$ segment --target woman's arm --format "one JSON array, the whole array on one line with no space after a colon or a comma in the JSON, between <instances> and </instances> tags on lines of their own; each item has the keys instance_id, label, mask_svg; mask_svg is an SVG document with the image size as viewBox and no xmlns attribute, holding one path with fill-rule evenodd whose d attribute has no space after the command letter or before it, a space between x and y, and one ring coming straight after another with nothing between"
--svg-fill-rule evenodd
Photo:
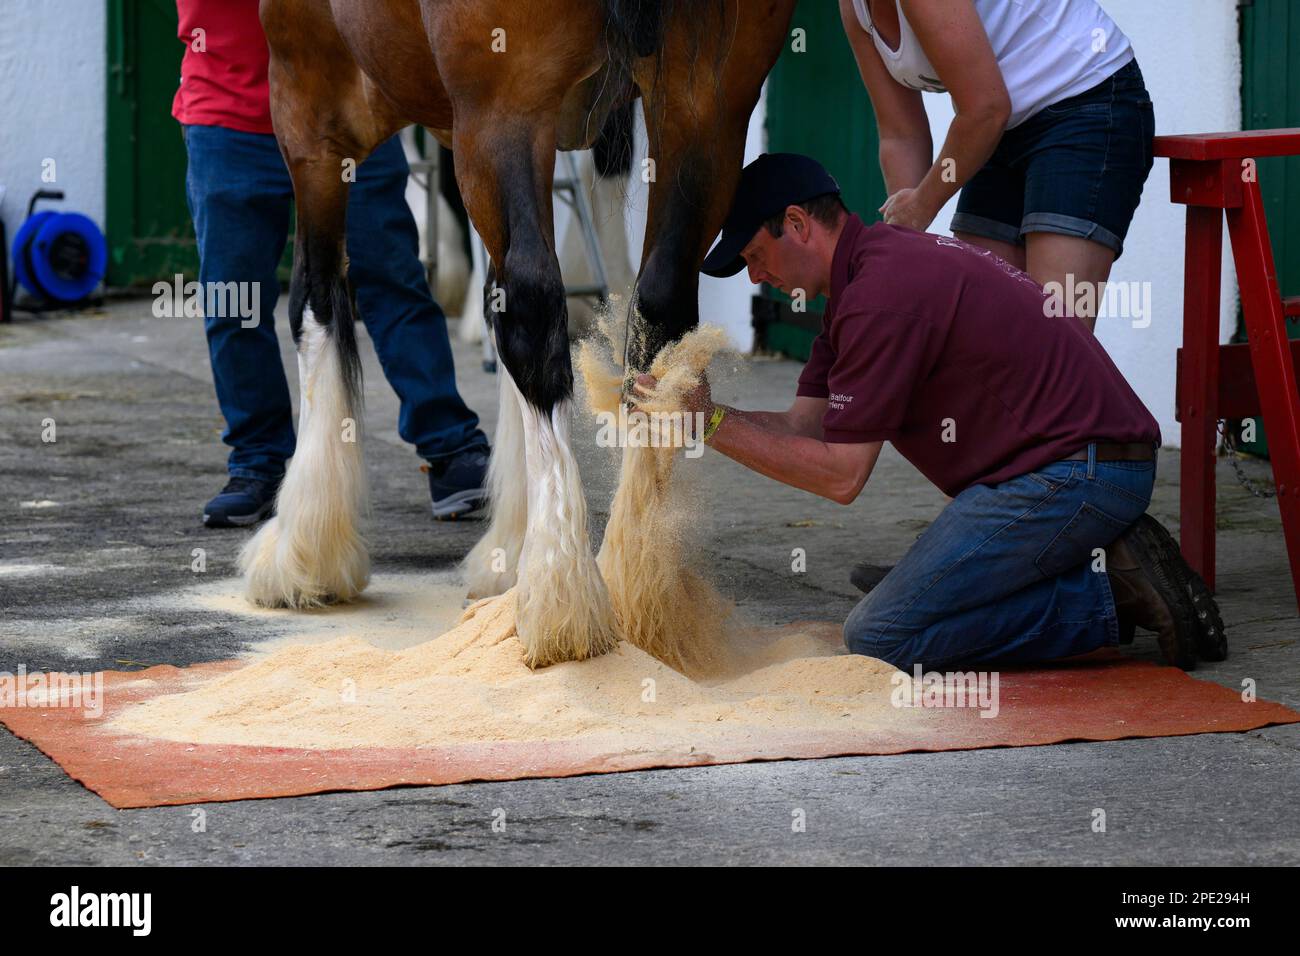
<instances>
[{"instance_id":1,"label":"woman's arm","mask_svg":"<svg viewBox=\"0 0 1300 956\"><path fill-rule=\"evenodd\" d=\"M912 193L890 197L883 209L887 220L925 230L943 206L989 160L1004 132L1011 108L1010 97L984 27L971 0L902 0L902 9L927 56L952 97L956 114L937 158Z\"/></svg>"},{"instance_id":2,"label":"woman's arm","mask_svg":"<svg viewBox=\"0 0 1300 956\"><path fill-rule=\"evenodd\" d=\"M839 0L842 22L875 114L879 137L879 157L887 194L891 195L902 189L918 186L932 165L933 143L921 93L898 84L888 72L869 34L859 23L851 0Z\"/></svg>"}]
</instances>

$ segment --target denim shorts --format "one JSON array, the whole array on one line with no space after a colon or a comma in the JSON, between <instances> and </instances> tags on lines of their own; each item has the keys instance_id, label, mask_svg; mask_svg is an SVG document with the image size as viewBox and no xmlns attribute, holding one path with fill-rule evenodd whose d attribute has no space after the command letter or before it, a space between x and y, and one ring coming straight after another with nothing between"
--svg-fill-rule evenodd
<instances>
[{"instance_id":1,"label":"denim shorts","mask_svg":"<svg viewBox=\"0 0 1300 956\"><path fill-rule=\"evenodd\" d=\"M1153 161L1154 109L1136 59L1093 88L1046 107L1015 128L1007 130L990 160L962 189L950 229L1012 244L1023 244L1025 233L1046 232L1087 238L1114 250L1117 260Z\"/></svg>"}]
</instances>

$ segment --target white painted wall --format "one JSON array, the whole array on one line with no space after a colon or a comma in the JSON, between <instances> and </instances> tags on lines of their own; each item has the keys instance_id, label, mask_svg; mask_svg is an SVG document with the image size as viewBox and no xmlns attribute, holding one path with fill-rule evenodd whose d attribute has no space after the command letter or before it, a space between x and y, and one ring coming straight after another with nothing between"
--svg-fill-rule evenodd
<instances>
[{"instance_id":1,"label":"white painted wall","mask_svg":"<svg viewBox=\"0 0 1300 956\"><path fill-rule=\"evenodd\" d=\"M43 203L39 208L66 208L83 212L104 228L105 208L106 5L101 2L50 2L46 0L0 0L0 131L0 185L6 188L0 208L10 244L25 215L30 195L39 188L61 189L67 194L64 204ZM42 164L47 159L55 160L56 183L42 183Z\"/></svg>"}]
</instances>

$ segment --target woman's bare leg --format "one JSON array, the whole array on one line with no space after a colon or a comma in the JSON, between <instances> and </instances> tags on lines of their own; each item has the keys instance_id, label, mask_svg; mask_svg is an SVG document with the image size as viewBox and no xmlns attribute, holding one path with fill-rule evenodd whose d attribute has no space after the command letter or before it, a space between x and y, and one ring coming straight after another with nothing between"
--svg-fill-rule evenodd
<instances>
[{"instance_id":1,"label":"woman's bare leg","mask_svg":"<svg viewBox=\"0 0 1300 956\"><path fill-rule=\"evenodd\" d=\"M1025 247L965 232L955 231L954 236L958 239L972 245L989 250L1011 264L1022 270L1026 270L1026 252Z\"/></svg>"},{"instance_id":2,"label":"woman's bare leg","mask_svg":"<svg viewBox=\"0 0 1300 956\"><path fill-rule=\"evenodd\" d=\"M1082 297L1076 292L1074 300L1064 302L1065 314L1075 314L1090 331L1094 331L1097 317L1096 312L1115 259L1115 253L1108 247L1088 239L1048 232L1033 232L1026 236L1026 271L1041 285L1048 287L1050 283L1056 283L1055 288L1081 290L1092 288L1092 295Z\"/></svg>"}]
</instances>

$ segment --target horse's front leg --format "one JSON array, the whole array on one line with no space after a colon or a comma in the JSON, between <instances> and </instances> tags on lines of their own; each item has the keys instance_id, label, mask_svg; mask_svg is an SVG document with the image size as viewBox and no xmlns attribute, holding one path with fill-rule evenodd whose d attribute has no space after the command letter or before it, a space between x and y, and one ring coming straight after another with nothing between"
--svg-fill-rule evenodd
<instances>
[{"instance_id":1,"label":"horse's front leg","mask_svg":"<svg viewBox=\"0 0 1300 956\"><path fill-rule=\"evenodd\" d=\"M298 356L300 402L297 447L277 496L275 514L244 547L240 559L249 600L265 606L308 607L355 598L369 581L369 557L359 526L367 495L361 447L361 373L354 328L354 304L346 279L345 230L348 184L343 173L349 162L359 164L394 127L377 122L360 94L361 76L326 12L282 3L267 3L262 12L272 52L270 71L273 120L294 187L297 221L289 316Z\"/></svg>"},{"instance_id":2,"label":"horse's front leg","mask_svg":"<svg viewBox=\"0 0 1300 956\"><path fill-rule=\"evenodd\" d=\"M554 122L543 113L526 124L513 115L509 124L489 108L461 112L455 134L458 178L469 212L497 268L497 287L489 294L489 311L502 380L502 420L507 429L519 428L506 440L499 434L492 467L493 525L467 560L472 581L499 581L516 571L516 628L530 667L601 655L617 645L618 633L609 597L594 560L588 534L585 496L569 434L573 389L564 289L554 247L551 193L555 147ZM521 516L526 522L517 569L494 564L512 558L505 535L516 534Z\"/></svg>"}]
</instances>

